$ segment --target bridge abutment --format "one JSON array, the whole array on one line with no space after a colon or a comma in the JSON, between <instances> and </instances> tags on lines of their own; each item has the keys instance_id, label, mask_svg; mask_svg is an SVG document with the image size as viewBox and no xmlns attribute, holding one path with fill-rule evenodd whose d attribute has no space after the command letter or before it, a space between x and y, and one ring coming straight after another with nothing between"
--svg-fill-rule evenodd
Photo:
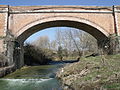
<instances>
[{"instance_id":1,"label":"bridge abutment","mask_svg":"<svg viewBox=\"0 0 120 90\"><path fill-rule=\"evenodd\" d=\"M14 42L15 46L14 44L14 50L13 57L14 61L16 64L16 68L21 68L24 64L24 51L23 44L22 44L15 40Z\"/></svg>"},{"instance_id":2,"label":"bridge abutment","mask_svg":"<svg viewBox=\"0 0 120 90\"><path fill-rule=\"evenodd\" d=\"M6 46L6 50L5 55L7 56L8 60L8 65L13 65L14 64L16 69L19 68L21 68L24 64L24 52L23 45L16 41L14 37L10 38L11 37L6 37L5 42Z\"/></svg>"},{"instance_id":3,"label":"bridge abutment","mask_svg":"<svg viewBox=\"0 0 120 90\"><path fill-rule=\"evenodd\" d=\"M7 60L7 62L8 66L15 65L15 66L13 67L18 68L22 67L24 63L23 62L23 55L20 53L23 53L23 49L21 49L18 50L16 43L16 40L13 34L12 35L12 30L10 30L11 21L10 20L10 9L8 5L0 5L0 53L4 54L6 56ZM21 45L20 45L20 48L23 46Z\"/></svg>"}]
</instances>

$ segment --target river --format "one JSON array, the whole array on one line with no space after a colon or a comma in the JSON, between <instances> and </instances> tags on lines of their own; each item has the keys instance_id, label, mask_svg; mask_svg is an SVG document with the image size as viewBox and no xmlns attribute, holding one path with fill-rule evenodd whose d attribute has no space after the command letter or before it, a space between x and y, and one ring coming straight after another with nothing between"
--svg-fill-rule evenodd
<instances>
[{"instance_id":1,"label":"river","mask_svg":"<svg viewBox=\"0 0 120 90\"><path fill-rule=\"evenodd\" d=\"M55 74L59 68L63 66L63 64L56 64L52 65L45 65L35 66L31 66L23 67L23 68L16 71L8 75L3 78L0 79L0 90L62 90L60 82L56 79L58 78L55 78Z\"/></svg>"}]
</instances>

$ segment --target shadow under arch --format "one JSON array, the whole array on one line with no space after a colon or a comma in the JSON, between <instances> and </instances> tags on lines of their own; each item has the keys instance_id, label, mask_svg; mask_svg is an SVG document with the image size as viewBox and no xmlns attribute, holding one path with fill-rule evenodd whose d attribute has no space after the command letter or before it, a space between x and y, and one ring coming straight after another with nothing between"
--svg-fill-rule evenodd
<instances>
[{"instance_id":1,"label":"shadow under arch","mask_svg":"<svg viewBox=\"0 0 120 90\"><path fill-rule=\"evenodd\" d=\"M99 42L107 38L108 38L109 34L110 33L106 32L107 31L98 25L92 22L85 19L73 17L69 17L63 16L65 17L61 16L63 17L50 17L41 19L30 23L21 28L17 33L16 31L16 40L21 43L22 43L30 36L36 32L47 28L54 27L70 27L79 29L84 31L90 34L97 39L98 43Z\"/></svg>"}]
</instances>

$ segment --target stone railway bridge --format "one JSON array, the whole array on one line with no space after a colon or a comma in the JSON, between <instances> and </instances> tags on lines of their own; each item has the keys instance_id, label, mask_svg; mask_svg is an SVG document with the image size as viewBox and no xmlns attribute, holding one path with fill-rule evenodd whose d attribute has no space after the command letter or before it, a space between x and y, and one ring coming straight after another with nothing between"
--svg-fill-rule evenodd
<instances>
[{"instance_id":1,"label":"stone railway bridge","mask_svg":"<svg viewBox=\"0 0 120 90\"><path fill-rule=\"evenodd\" d=\"M29 36L38 31L46 28L53 27L64 26L77 28L87 32L92 35L97 39L98 43L98 44L107 38L112 34L114 34L120 36L120 6L101 7L97 6L12 6L0 5L0 52L4 54L8 57L8 61L9 65L15 64L17 67L18 68L22 67L24 64L24 55L23 44L24 42Z\"/></svg>"}]
</instances>

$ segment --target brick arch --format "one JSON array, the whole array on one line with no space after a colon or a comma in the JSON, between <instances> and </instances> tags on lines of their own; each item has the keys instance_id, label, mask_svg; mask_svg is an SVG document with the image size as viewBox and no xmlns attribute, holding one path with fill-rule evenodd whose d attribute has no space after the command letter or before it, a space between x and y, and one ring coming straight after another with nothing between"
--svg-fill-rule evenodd
<instances>
[{"instance_id":1,"label":"brick arch","mask_svg":"<svg viewBox=\"0 0 120 90\"><path fill-rule=\"evenodd\" d=\"M53 27L57 27L61 26L62 28L62 26L71 27L77 28L87 32L93 36L98 40L101 40L108 37L109 35L109 33L105 31L108 31L106 30L99 25L91 21L87 20L83 18L81 18L70 16L52 16L50 17L42 18L38 20L31 22L26 25L24 25L21 29L17 31L15 35L17 35L14 37L16 37L18 41L23 42L31 35L36 32L43 29Z\"/></svg>"}]
</instances>

